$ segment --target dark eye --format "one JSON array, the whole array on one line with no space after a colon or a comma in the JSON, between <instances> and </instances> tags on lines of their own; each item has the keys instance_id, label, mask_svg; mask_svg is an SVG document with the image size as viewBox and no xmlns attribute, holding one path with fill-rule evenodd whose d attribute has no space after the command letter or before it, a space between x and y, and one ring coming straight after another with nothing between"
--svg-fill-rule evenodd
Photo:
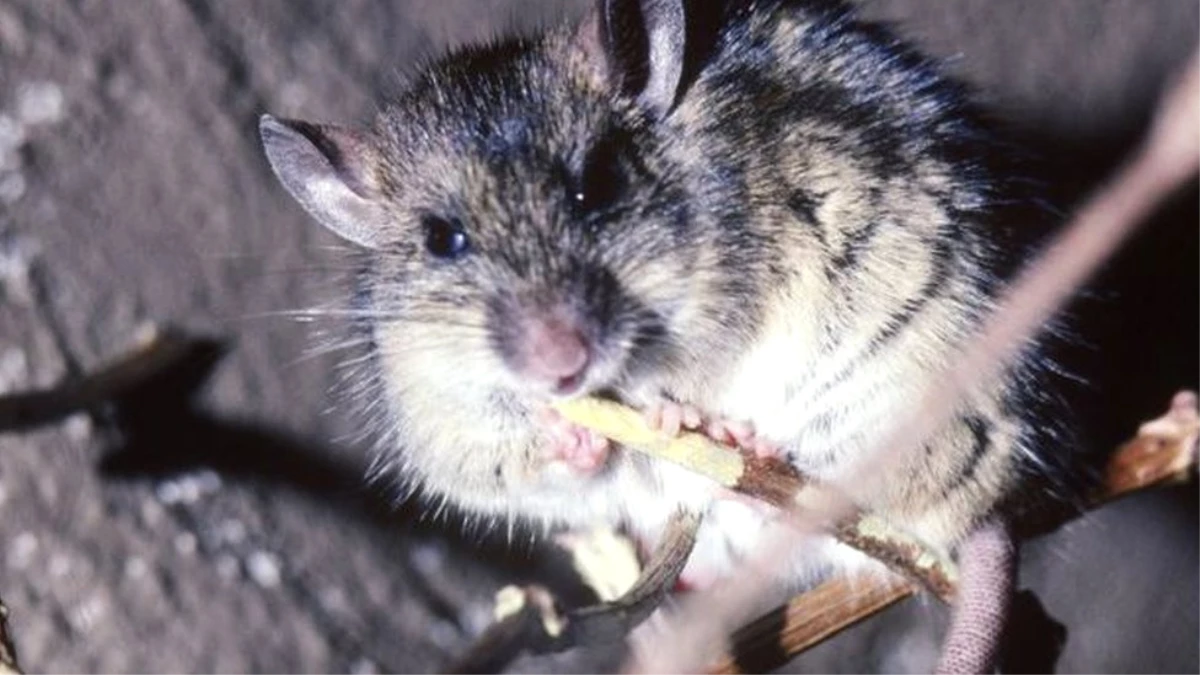
<instances>
[{"instance_id":1,"label":"dark eye","mask_svg":"<svg viewBox=\"0 0 1200 675\"><path fill-rule=\"evenodd\" d=\"M462 227L456 220L449 220L433 216L427 216L423 218L422 224L425 231L425 246L430 253L437 257L447 259L456 259L466 253L469 244L467 236Z\"/></svg>"},{"instance_id":2,"label":"dark eye","mask_svg":"<svg viewBox=\"0 0 1200 675\"><path fill-rule=\"evenodd\" d=\"M611 142L600 142L589 151L586 157L572 196L576 208L586 215L601 212L613 207L626 188L627 178L619 156Z\"/></svg>"}]
</instances>

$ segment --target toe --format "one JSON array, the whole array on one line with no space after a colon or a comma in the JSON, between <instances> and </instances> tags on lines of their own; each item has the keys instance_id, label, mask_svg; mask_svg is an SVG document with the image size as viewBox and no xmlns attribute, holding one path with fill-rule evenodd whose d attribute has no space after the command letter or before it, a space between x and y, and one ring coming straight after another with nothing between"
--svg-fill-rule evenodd
<instances>
[{"instance_id":1,"label":"toe","mask_svg":"<svg viewBox=\"0 0 1200 675\"><path fill-rule=\"evenodd\" d=\"M677 404L671 403L665 403L662 407L662 420L660 430L665 434L672 437L677 436L680 432L682 424L682 407Z\"/></svg>"},{"instance_id":2,"label":"toe","mask_svg":"<svg viewBox=\"0 0 1200 675\"><path fill-rule=\"evenodd\" d=\"M684 405L681 408L681 422L683 427L687 429L694 430L701 428L704 420L703 416L700 410L694 406Z\"/></svg>"},{"instance_id":3,"label":"toe","mask_svg":"<svg viewBox=\"0 0 1200 675\"><path fill-rule=\"evenodd\" d=\"M643 418L648 427L655 430L661 430L663 417L663 403L654 403L647 407L643 412Z\"/></svg>"}]
</instances>

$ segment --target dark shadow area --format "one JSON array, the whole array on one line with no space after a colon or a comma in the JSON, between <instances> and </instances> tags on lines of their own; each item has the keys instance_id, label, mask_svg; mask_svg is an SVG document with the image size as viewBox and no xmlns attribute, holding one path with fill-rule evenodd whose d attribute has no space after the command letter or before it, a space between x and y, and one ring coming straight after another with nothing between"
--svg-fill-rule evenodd
<instances>
[{"instance_id":1,"label":"dark shadow area","mask_svg":"<svg viewBox=\"0 0 1200 675\"><path fill-rule=\"evenodd\" d=\"M416 496L401 500L392 484L366 481L367 467L337 457L331 448L255 425L240 424L212 416L198 401L205 385L229 349L223 342L214 339L184 337L172 332L155 349L136 351L91 376L68 381L51 391L0 397L0 430L23 431L60 420L80 410L88 411L109 440L97 466L102 475L112 480L151 481L199 469L215 470L225 480L262 490L288 490L310 499L349 522L365 527L363 535L413 543L435 537L447 543L450 554L465 559L482 559L514 584L536 583L550 589L568 608L596 603L594 593L580 582L564 551L519 528L511 543L492 533L479 532L473 537L444 524L458 520L453 512L445 515L442 523L431 522ZM420 583L410 586L434 614L462 628L460 609ZM403 557L396 560L397 572L407 575L409 562Z\"/></svg>"},{"instance_id":2,"label":"dark shadow area","mask_svg":"<svg viewBox=\"0 0 1200 675\"><path fill-rule=\"evenodd\" d=\"M998 658L1000 673L1049 673L1054 671L1068 636L1067 627L1052 618L1035 593L1027 589L1018 592L1014 598L1007 624L1005 628L1001 652Z\"/></svg>"},{"instance_id":3,"label":"dark shadow area","mask_svg":"<svg viewBox=\"0 0 1200 675\"><path fill-rule=\"evenodd\" d=\"M1104 455L1133 434L1140 423L1163 413L1172 395L1181 388L1196 389L1200 375L1200 227L1200 195L1195 178L1164 203L1073 300L1061 317L1066 334L1054 347L1053 355L1066 374L1081 381L1064 387L1086 447L1094 454ZM1140 141L1140 130L1107 139L1082 139L1074 144L1046 138L1026 137L1023 142L1039 151L1039 178L1046 184L1048 202L1068 214L1115 173Z\"/></svg>"},{"instance_id":4,"label":"dark shadow area","mask_svg":"<svg viewBox=\"0 0 1200 675\"><path fill-rule=\"evenodd\" d=\"M1073 453L1073 458L1095 469L1145 421L1163 414L1173 394L1180 390L1200 387L1200 208L1200 183L1194 178L1171 196L1076 295L1042 335L1048 360L1056 372L1050 382L1051 394L1060 398L1077 439L1077 449L1049 449ZM1018 210L1015 216L1031 220L1012 228L1013 248L1026 251L1012 269L1019 269L1039 248L1045 237L1058 231L1080 205L1107 183L1131 156L1142 140L1143 128L1127 129L1102 138L1050 138L1034 129L1014 127L1009 133L1015 147L1026 154L1006 164L1021 173L1044 208Z\"/></svg>"}]
</instances>

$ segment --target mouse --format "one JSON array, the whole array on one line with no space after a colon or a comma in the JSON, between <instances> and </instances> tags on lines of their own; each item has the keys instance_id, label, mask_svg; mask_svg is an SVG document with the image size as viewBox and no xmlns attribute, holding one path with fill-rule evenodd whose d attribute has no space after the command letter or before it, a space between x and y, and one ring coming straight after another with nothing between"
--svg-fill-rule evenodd
<instances>
[{"instance_id":1,"label":"mouse","mask_svg":"<svg viewBox=\"0 0 1200 675\"><path fill-rule=\"evenodd\" d=\"M352 312L371 352L358 370L381 442L381 464L398 479L490 528L525 522L548 529L612 524L653 542L678 508L704 515L684 577L699 585L718 581L782 525L763 510L724 495L703 477L629 450L555 415L550 404L567 397L604 396L644 411L648 423L667 436L693 429L736 447L783 459L803 474L835 484L949 364L995 304L1020 255L1013 205L1028 202L1022 182L1005 172L1007 148L965 88L884 26L859 20L848 3L826 0L597 0L582 22L455 49L415 72L366 125L356 126L262 116L259 129L267 160L282 186L316 220L363 254ZM999 378L971 391L942 430L851 495L858 503L937 547L958 553L964 571L985 570L963 581L968 626L992 620L1014 583L1010 523L1054 474L1052 424L1035 414L1051 364L1032 342ZM797 588L833 571L868 574L880 564L829 539L817 539L778 563L780 588ZM991 645L971 646L986 657L942 663L949 670L987 669Z\"/></svg>"}]
</instances>

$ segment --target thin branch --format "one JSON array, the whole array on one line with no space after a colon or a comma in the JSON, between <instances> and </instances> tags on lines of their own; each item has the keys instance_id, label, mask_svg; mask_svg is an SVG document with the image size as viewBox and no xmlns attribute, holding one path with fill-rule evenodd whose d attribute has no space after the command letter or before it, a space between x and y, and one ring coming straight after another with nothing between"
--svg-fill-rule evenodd
<instances>
[{"instance_id":1,"label":"thin branch","mask_svg":"<svg viewBox=\"0 0 1200 675\"><path fill-rule=\"evenodd\" d=\"M794 507L806 487L814 487L818 483L800 474L792 465L777 459L760 457L749 451L720 444L702 434L687 431L674 437L665 436L648 427L640 412L614 402L593 397L556 402L555 408L568 420L591 429L627 447L677 464L710 478L722 486L783 509ZM838 540L888 565L893 571L919 584L942 599L952 599L957 571L953 562L944 554L889 525L881 519L855 511L830 528Z\"/></svg>"},{"instance_id":2,"label":"thin branch","mask_svg":"<svg viewBox=\"0 0 1200 675\"><path fill-rule=\"evenodd\" d=\"M215 341L186 335L173 329L146 324L135 333L135 345L131 350L85 377L68 380L49 390L5 395L0 396L0 430L21 430L55 422L79 411L92 411L134 395L163 378L185 376L183 366L199 362L201 368L208 368L223 352L223 347Z\"/></svg>"},{"instance_id":3,"label":"thin branch","mask_svg":"<svg viewBox=\"0 0 1200 675\"><path fill-rule=\"evenodd\" d=\"M560 652L577 646L615 643L624 639L629 632L652 614L676 583L693 549L701 519L693 514L679 512L670 520L659 544L634 585L618 599L561 613L553 596L545 588L530 586L521 588L509 587L502 591L503 603L509 605L496 622L483 633L462 657L444 671L448 673L473 673L498 672L523 652L538 653Z\"/></svg>"},{"instance_id":4,"label":"thin branch","mask_svg":"<svg viewBox=\"0 0 1200 675\"><path fill-rule=\"evenodd\" d=\"M715 662L708 672L717 674L755 673L769 672L779 667L797 655L861 621L916 593L917 586L894 577L868 578L854 581L842 577L832 579L809 591L794 597L786 604L736 631L731 638L733 649Z\"/></svg>"},{"instance_id":5,"label":"thin branch","mask_svg":"<svg viewBox=\"0 0 1200 675\"><path fill-rule=\"evenodd\" d=\"M1165 414L1142 425L1135 437L1121 446L1108 463L1102 488L1092 499L1093 507L1118 499L1131 493L1154 485L1186 481L1194 474L1197 464L1198 439L1200 439L1200 414L1197 407L1197 396L1195 392L1183 391L1174 396Z\"/></svg>"},{"instance_id":6,"label":"thin branch","mask_svg":"<svg viewBox=\"0 0 1200 675\"><path fill-rule=\"evenodd\" d=\"M18 665L16 652L7 623L8 611L1 598L0 601L0 675L18 675L21 671Z\"/></svg>"},{"instance_id":7,"label":"thin branch","mask_svg":"<svg viewBox=\"0 0 1200 675\"><path fill-rule=\"evenodd\" d=\"M701 520L698 515L678 512L669 522L662 538L651 558L632 588L619 598L613 601L568 612L566 628L561 645L556 645L556 650L579 645L619 641L652 614L677 582L694 547Z\"/></svg>"}]
</instances>

